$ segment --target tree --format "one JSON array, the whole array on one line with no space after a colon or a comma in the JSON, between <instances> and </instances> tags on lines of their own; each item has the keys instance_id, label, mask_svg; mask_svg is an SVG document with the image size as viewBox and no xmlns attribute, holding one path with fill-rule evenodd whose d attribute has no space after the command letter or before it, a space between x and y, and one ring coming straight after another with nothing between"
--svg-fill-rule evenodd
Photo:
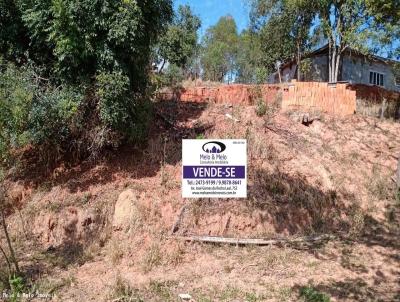
<instances>
[{"instance_id":1,"label":"tree","mask_svg":"<svg viewBox=\"0 0 400 302\"><path fill-rule=\"evenodd\" d=\"M15 136L25 143L70 153L72 148L78 148L81 154L92 153L94 143L99 146L116 145L123 139L135 142L144 139L146 135L145 126L148 122L150 110L147 94L152 49L172 19L172 0L149 0L145 1L125 0L121 1L103 0L0 0L0 56L5 59L0 70L0 79L9 79L0 83L0 107L9 109L12 115L0 114L0 150L4 146L17 146ZM18 95L19 85L15 85L10 75L14 74L31 85L26 93ZM12 108L22 108L26 119L20 119L21 112Z\"/></svg>"},{"instance_id":2,"label":"tree","mask_svg":"<svg viewBox=\"0 0 400 302\"><path fill-rule=\"evenodd\" d=\"M399 6L387 0L377 1L383 6L375 5L373 1L353 0L323 0L319 1L301 0L252 0L252 16L253 23L261 26L260 32L265 35L264 41L271 41L272 49L266 52L269 57L276 59L279 55L283 60L287 59L295 47L296 51L296 59L299 66L302 54L309 49L312 38L322 36L328 45L329 53L329 82L337 82L344 52L350 48L366 54L371 53L376 53L385 45L393 46L395 40L394 38L400 31L397 26L390 25L390 21L396 20L398 16L398 11L392 13L391 9L395 9ZM371 48L371 45L379 45L379 47ZM276 40L280 38L281 44Z\"/></svg>"},{"instance_id":3,"label":"tree","mask_svg":"<svg viewBox=\"0 0 400 302\"><path fill-rule=\"evenodd\" d=\"M330 0L320 1L319 13L320 23L320 29L327 40L329 49L329 82L337 82L339 74L339 69L343 53L350 47L361 50L363 41L365 41L365 34L367 27L363 28L363 26L367 21L365 13L365 7L361 0L332 1Z\"/></svg>"},{"instance_id":4,"label":"tree","mask_svg":"<svg viewBox=\"0 0 400 302\"><path fill-rule=\"evenodd\" d=\"M383 7L383 14L376 14L378 11L375 5L371 6L372 1L354 0L348 0L344 1L334 0L325 0L319 2L318 15L320 25L319 29L323 34L328 43L329 49L329 82L336 82L339 78L339 71L344 52L350 49L358 51L367 55L372 53L382 54L382 49L386 47L392 47L395 41L395 36L398 35L398 28L390 23L398 12L393 12L393 14L387 14L387 7L395 7L391 4ZM381 4L390 2L381 0ZM385 55L391 55L387 52Z\"/></svg>"},{"instance_id":5,"label":"tree","mask_svg":"<svg viewBox=\"0 0 400 302\"><path fill-rule=\"evenodd\" d=\"M382 21L394 23L399 21L400 19L400 1L386 0L366 0L366 5L370 15L373 15L375 19Z\"/></svg>"},{"instance_id":6,"label":"tree","mask_svg":"<svg viewBox=\"0 0 400 302\"><path fill-rule=\"evenodd\" d=\"M239 37L239 43L238 48L241 50L237 52L236 61L236 70L237 74L236 78L236 82L245 83L258 83L265 82L267 75L266 69L262 66L263 58L262 45L260 35L250 30L244 30Z\"/></svg>"},{"instance_id":7,"label":"tree","mask_svg":"<svg viewBox=\"0 0 400 302\"><path fill-rule=\"evenodd\" d=\"M286 4L287 6L287 13L293 17L293 22L291 23L290 30L291 35L295 41L296 47L296 62L298 67L297 72L297 80L301 81L301 61L304 54L311 48L311 44L309 35L310 27L312 26L315 13L315 1L303 0L287 0Z\"/></svg>"},{"instance_id":8,"label":"tree","mask_svg":"<svg viewBox=\"0 0 400 302\"><path fill-rule=\"evenodd\" d=\"M198 45L198 31L201 26L201 22L199 18L193 14L189 6L179 6L178 11L174 18L173 22L169 25L167 31L161 38L159 44L159 51L163 62L160 70L161 72L166 62L173 64L180 68L187 69L191 61L196 52Z\"/></svg>"},{"instance_id":9,"label":"tree","mask_svg":"<svg viewBox=\"0 0 400 302\"><path fill-rule=\"evenodd\" d=\"M400 42L399 44L400 36L400 1L384 0L367 0L366 5L369 15L373 16L375 21L375 29L372 33L374 44L382 45L383 51L377 52L381 55L389 57L395 57L400 58Z\"/></svg>"},{"instance_id":10,"label":"tree","mask_svg":"<svg viewBox=\"0 0 400 302\"><path fill-rule=\"evenodd\" d=\"M46 63L46 68L54 71L59 79L71 82L79 82L93 79L99 73L121 72L129 78L131 88L137 91L144 91L146 83L146 70L149 66L151 45L155 43L159 34L170 20L172 13L172 5L170 0L135 1L131 0L122 1L80 0L45 0L39 1L37 6L30 0L21 0L20 10L29 35L30 41L35 45L42 45L54 55L54 59L50 57Z\"/></svg>"},{"instance_id":11,"label":"tree","mask_svg":"<svg viewBox=\"0 0 400 302\"><path fill-rule=\"evenodd\" d=\"M311 47L311 42L309 34L315 14L315 1L303 0L256 0L252 2L251 18L252 22L252 27L259 32L264 45L265 63L267 68L272 72L275 67L277 61L286 61L295 58L297 64L299 67L303 56ZM299 81L301 78L301 71L298 69L297 77Z\"/></svg>"},{"instance_id":12,"label":"tree","mask_svg":"<svg viewBox=\"0 0 400 302\"><path fill-rule=\"evenodd\" d=\"M208 29L203 40L203 46L201 60L204 78L209 80L222 82L222 81L227 80L228 82L232 81L235 75L235 62L238 49L238 41L239 41L236 24L234 20L231 16L224 16L226 17L221 17L217 24Z\"/></svg>"},{"instance_id":13,"label":"tree","mask_svg":"<svg viewBox=\"0 0 400 302\"><path fill-rule=\"evenodd\" d=\"M0 0L0 53L4 55L2 56L6 59L12 60L16 62L21 60L25 51L26 51L29 41L27 34L26 29L23 24L21 13L17 5L16 1L12 0Z\"/></svg>"}]
</instances>

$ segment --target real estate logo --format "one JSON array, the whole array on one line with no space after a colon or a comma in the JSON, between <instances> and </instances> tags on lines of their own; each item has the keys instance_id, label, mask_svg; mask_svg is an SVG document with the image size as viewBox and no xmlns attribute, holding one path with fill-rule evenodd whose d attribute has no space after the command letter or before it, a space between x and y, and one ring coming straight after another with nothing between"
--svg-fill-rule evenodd
<instances>
[{"instance_id":1,"label":"real estate logo","mask_svg":"<svg viewBox=\"0 0 400 302\"><path fill-rule=\"evenodd\" d=\"M207 153L221 153L226 149L226 145L220 142L214 141L210 142L208 142L203 145L203 151L205 151Z\"/></svg>"},{"instance_id":2,"label":"real estate logo","mask_svg":"<svg viewBox=\"0 0 400 302\"><path fill-rule=\"evenodd\" d=\"M206 197L213 198L247 198L247 141L242 139L224 140L198 140L182 140L182 194L183 198L202 198Z\"/></svg>"}]
</instances>

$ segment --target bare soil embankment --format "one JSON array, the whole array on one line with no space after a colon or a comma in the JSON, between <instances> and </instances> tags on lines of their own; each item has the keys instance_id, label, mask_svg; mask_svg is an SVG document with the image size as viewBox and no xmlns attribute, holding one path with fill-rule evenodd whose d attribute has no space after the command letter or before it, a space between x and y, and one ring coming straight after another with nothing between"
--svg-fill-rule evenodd
<instances>
[{"instance_id":1,"label":"bare soil embankment","mask_svg":"<svg viewBox=\"0 0 400 302\"><path fill-rule=\"evenodd\" d=\"M302 286L310 286L313 290L325 293L335 301L398 301L400 288L399 232L400 214L392 179L400 152L400 123L357 116L337 120L326 115L305 126L293 116L276 112L269 107L265 116L257 117L254 106L236 106L166 101L155 105L156 114L147 146L142 150L126 147L111 153L95 163L89 162L70 167L61 165L49 174L36 173L34 167L23 177L14 176L8 180L13 188L13 199L17 208L8 219L23 270L40 291L52 292L54 301L122 301L127 296L146 301L177 301L179 293L189 293L195 301L299 301ZM190 201L181 199L181 138L248 138L248 199L222 200L206 199ZM258 247L221 246L180 242L171 238L170 231L183 204L188 204L175 235L204 235L249 238L282 238L318 234L334 234L338 239L311 244ZM226 117L227 113L236 118L238 122Z\"/></svg>"}]
</instances>

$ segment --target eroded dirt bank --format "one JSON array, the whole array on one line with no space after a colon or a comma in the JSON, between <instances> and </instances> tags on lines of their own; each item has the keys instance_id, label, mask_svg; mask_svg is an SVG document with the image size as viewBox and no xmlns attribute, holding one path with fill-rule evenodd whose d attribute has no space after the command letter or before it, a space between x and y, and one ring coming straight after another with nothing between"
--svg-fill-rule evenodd
<instances>
[{"instance_id":1,"label":"eroded dirt bank","mask_svg":"<svg viewBox=\"0 0 400 302\"><path fill-rule=\"evenodd\" d=\"M300 295L304 286L318 293L324 293L334 301L400 301L399 217L399 197L395 194L393 178L400 152L400 123L356 116L341 120L324 116L305 127L294 116L275 112L271 106L264 117L258 117L253 106L233 106L191 103L163 102L156 105L156 116L146 149L141 151L126 147L107 155L104 159L71 167L61 166L45 176L32 170L27 176L10 178L17 210L8 219L23 270L41 292L51 292L54 301L179 301L178 294L189 293L195 301L302 301ZM248 138L249 198L238 200L182 200L180 189L181 167L181 138ZM176 241L169 235L179 211L187 203L176 235L206 235L251 238L274 238L333 233L338 239L316 244L309 244L254 247L219 246ZM236 118L238 122L226 117L227 113Z\"/></svg>"}]
</instances>

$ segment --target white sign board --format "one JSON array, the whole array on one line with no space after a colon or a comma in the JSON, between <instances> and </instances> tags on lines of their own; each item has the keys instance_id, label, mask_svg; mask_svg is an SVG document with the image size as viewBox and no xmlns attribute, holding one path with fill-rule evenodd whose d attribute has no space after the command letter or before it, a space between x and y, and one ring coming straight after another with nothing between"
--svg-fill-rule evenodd
<instances>
[{"instance_id":1,"label":"white sign board","mask_svg":"<svg viewBox=\"0 0 400 302\"><path fill-rule=\"evenodd\" d=\"M193 140L182 140L182 198L247 198L247 142L243 139L221 140L212 140L197 139Z\"/></svg>"}]
</instances>

